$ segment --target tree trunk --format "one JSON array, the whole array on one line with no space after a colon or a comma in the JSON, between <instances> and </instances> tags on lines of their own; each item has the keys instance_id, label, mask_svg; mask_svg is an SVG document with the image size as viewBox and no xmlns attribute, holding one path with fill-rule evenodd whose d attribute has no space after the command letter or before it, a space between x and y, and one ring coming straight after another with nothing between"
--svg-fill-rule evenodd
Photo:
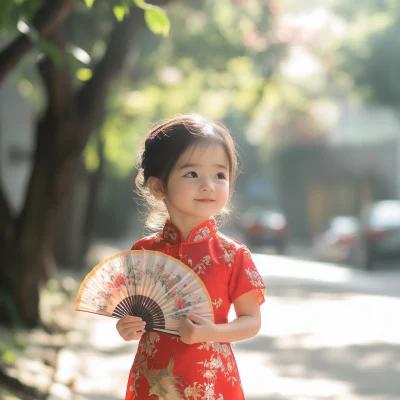
<instances>
[{"instance_id":1,"label":"tree trunk","mask_svg":"<svg viewBox=\"0 0 400 400\"><path fill-rule=\"evenodd\" d=\"M101 129L96 132L96 141L97 153L99 160L99 165L96 171L87 171L82 162L79 173L79 179L76 183L69 204L61 222L61 235L57 237L56 250L56 259L58 263L69 268L81 269L85 262L85 258L88 250L92 243L95 232L97 214L101 187L104 177L105 160L104 149L104 142L101 137Z\"/></svg>"},{"instance_id":2,"label":"tree trunk","mask_svg":"<svg viewBox=\"0 0 400 400\"><path fill-rule=\"evenodd\" d=\"M104 104L109 86L122 67L123 61L130 47L138 43L138 33L144 22L142 10L135 8L123 22L118 24L110 38L107 52L96 68L92 79L76 93L72 92L68 71L64 66L55 65L46 59L41 65L40 71L48 96L48 107L44 117L37 125L37 141L32 173L23 210L17 221L11 254L6 261L6 268L12 269L16 272L17 280L13 292L20 315L26 326L33 327L39 323L39 295L40 283L46 279L54 264L53 257L53 248L58 229L59 220L73 187L79 167L81 155L92 130L98 128L104 111ZM61 31L50 39L60 47L63 44Z\"/></svg>"},{"instance_id":3,"label":"tree trunk","mask_svg":"<svg viewBox=\"0 0 400 400\"><path fill-rule=\"evenodd\" d=\"M39 291L41 282L45 280L54 265L53 248L58 229L59 220L73 188L79 168L81 155L92 131L99 128L109 87L121 70L129 49L136 48L139 40L139 33L144 24L144 15L141 9L134 7L122 23L115 23L115 28L110 36L105 54L94 69L93 77L77 91L73 91L66 60L56 65L45 59L40 65L40 71L47 97L47 109L43 117L37 124L34 162L23 209L18 218L12 215L0 187L0 238L5 246L6 251L0 252L0 274L1 282L13 296L22 320L27 327L33 327L39 323ZM45 5L56 4L60 6L57 19L48 18L50 13L41 14L46 16L44 25L37 24L38 30L64 53L63 23L66 14L63 5L71 6L74 0L46 0ZM16 63L31 47L24 36L15 40L10 46L0 52L0 60L5 59L4 63L0 63L0 81ZM165 5L169 0L157 2ZM6 284L3 276L8 276Z\"/></svg>"},{"instance_id":4,"label":"tree trunk","mask_svg":"<svg viewBox=\"0 0 400 400\"><path fill-rule=\"evenodd\" d=\"M34 165L25 205L18 222L14 246L14 256L12 261L17 272L18 282L16 289L16 302L23 321L29 326L35 326L39 320L39 285L49 277L54 266L52 258L52 251L57 231L59 218L73 186L77 169L79 165L79 156L74 152L65 152L62 147L62 140L52 140L48 141L42 140L38 145L36 152ZM51 118L47 118L43 123L39 124L38 137L47 138L63 138L73 129L79 129L78 121L73 119L63 122L57 132L54 128Z\"/></svg>"},{"instance_id":5,"label":"tree trunk","mask_svg":"<svg viewBox=\"0 0 400 400\"><path fill-rule=\"evenodd\" d=\"M83 228L85 216L85 211L89 188L89 174L82 161L79 169L78 176L66 207L63 212L60 222L60 231L56 239L56 243L54 248L56 263L60 266L67 268L73 268L80 263L79 258L81 250L81 245L83 234Z\"/></svg>"},{"instance_id":6,"label":"tree trunk","mask_svg":"<svg viewBox=\"0 0 400 400\"><path fill-rule=\"evenodd\" d=\"M105 162L104 147L104 142L101 135L101 130L97 134L97 146L99 161L99 165L97 170L89 175L89 179L88 183L89 187L85 215L85 219L82 232L82 243L79 261L79 265L83 265L86 254L93 241L95 226L95 220L98 209L99 200L101 189L101 185L104 179Z\"/></svg>"}]
</instances>

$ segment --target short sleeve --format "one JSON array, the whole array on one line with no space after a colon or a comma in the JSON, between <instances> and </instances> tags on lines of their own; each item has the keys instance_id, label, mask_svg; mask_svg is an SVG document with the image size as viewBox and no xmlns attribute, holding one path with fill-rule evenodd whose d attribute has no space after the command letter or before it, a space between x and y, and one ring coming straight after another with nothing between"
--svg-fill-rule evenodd
<instances>
[{"instance_id":1,"label":"short sleeve","mask_svg":"<svg viewBox=\"0 0 400 400\"><path fill-rule=\"evenodd\" d=\"M131 250L146 250L151 249L154 242L154 241L146 237L141 239L140 239L133 244Z\"/></svg>"},{"instance_id":2,"label":"short sleeve","mask_svg":"<svg viewBox=\"0 0 400 400\"><path fill-rule=\"evenodd\" d=\"M254 290L257 295L258 301L260 305L265 302L265 284L252 259L250 251L244 247L239 250L235 258L235 261L232 267L232 273L229 282L229 296L232 303L240 296Z\"/></svg>"},{"instance_id":3,"label":"short sleeve","mask_svg":"<svg viewBox=\"0 0 400 400\"><path fill-rule=\"evenodd\" d=\"M131 250L154 250L158 248L163 247L163 242L159 232L158 233L144 237L138 240L132 245Z\"/></svg>"},{"instance_id":4,"label":"short sleeve","mask_svg":"<svg viewBox=\"0 0 400 400\"><path fill-rule=\"evenodd\" d=\"M132 246L131 250L141 250L142 247L140 245L138 240L137 242L135 242Z\"/></svg>"}]
</instances>

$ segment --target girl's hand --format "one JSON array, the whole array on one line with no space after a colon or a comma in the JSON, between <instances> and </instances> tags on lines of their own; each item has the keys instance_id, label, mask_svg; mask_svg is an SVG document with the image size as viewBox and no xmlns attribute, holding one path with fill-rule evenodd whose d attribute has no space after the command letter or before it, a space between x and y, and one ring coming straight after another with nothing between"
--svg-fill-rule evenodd
<instances>
[{"instance_id":1,"label":"girl's hand","mask_svg":"<svg viewBox=\"0 0 400 400\"><path fill-rule=\"evenodd\" d=\"M142 335L145 331L146 322L139 317L129 316L124 316L117 322L116 327L120 336L126 341L139 340Z\"/></svg>"},{"instance_id":2,"label":"girl's hand","mask_svg":"<svg viewBox=\"0 0 400 400\"><path fill-rule=\"evenodd\" d=\"M202 317L192 314L188 314L186 318L181 325L179 331L181 341L187 344L192 344L201 342L212 341L213 334L217 326L211 321Z\"/></svg>"}]
</instances>

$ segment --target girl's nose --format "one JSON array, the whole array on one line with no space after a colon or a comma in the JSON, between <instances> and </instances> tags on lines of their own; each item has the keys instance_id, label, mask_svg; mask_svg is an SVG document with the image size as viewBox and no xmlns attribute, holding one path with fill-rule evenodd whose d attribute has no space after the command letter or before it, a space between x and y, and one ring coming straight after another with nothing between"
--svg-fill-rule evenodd
<instances>
[{"instance_id":1,"label":"girl's nose","mask_svg":"<svg viewBox=\"0 0 400 400\"><path fill-rule=\"evenodd\" d=\"M214 191L214 188L210 180L206 179L204 180L203 180L201 189L203 190L201 191Z\"/></svg>"}]
</instances>

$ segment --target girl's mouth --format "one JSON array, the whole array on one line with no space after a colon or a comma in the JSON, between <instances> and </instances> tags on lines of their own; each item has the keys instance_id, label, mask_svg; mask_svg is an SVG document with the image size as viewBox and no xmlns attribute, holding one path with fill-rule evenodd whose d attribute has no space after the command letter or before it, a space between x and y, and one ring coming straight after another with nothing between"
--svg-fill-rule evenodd
<instances>
[{"instance_id":1,"label":"girl's mouth","mask_svg":"<svg viewBox=\"0 0 400 400\"><path fill-rule=\"evenodd\" d=\"M196 201L204 203L211 203L216 201L213 199L195 199Z\"/></svg>"}]
</instances>

